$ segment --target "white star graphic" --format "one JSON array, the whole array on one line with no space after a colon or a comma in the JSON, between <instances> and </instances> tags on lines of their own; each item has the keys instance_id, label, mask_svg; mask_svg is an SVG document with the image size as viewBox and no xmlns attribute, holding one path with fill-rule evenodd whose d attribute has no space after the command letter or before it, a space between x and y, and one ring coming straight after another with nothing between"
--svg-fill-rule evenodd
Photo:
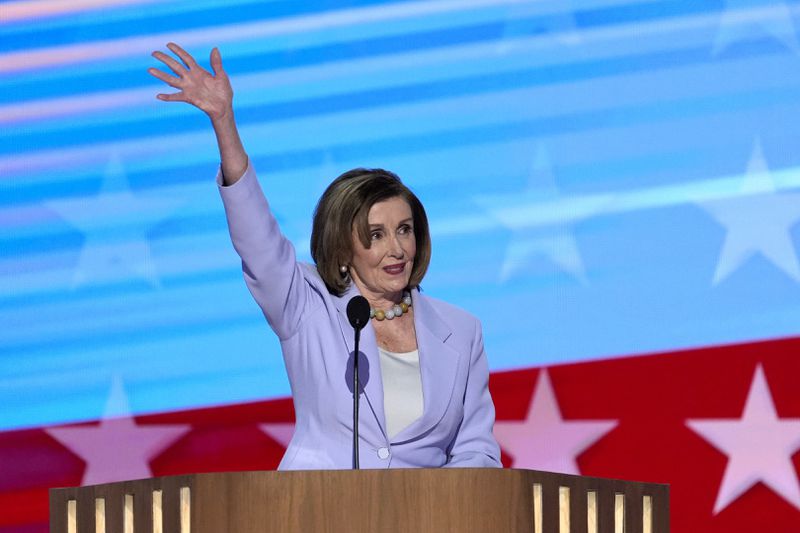
<instances>
[{"instance_id":1,"label":"white star graphic","mask_svg":"<svg viewBox=\"0 0 800 533\"><path fill-rule=\"evenodd\" d=\"M47 433L84 460L86 465L81 484L88 485L152 477L152 473L149 466L150 461L191 429L190 425L138 425L130 415L128 404L121 380L115 376L107 403L105 413L99 425L50 428L44 429Z\"/></svg>"},{"instance_id":2,"label":"white star graphic","mask_svg":"<svg viewBox=\"0 0 800 533\"><path fill-rule=\"evenodd\" d=\"M513 232L513 237L508 246L500 275L500 281L505 281L526 268L532 258L538 255L546 257L562 270L570 274L583 283L587 283L585 268L575 239L571 231L572 225L598 212L602 206L610 202L610 196L598 195L570 198L561 197L557 189L551 165L545 147L539 144L530 169L530 182L527 192L497 195L484 195L473 200L480 205L494 218Z\"/></svg>"},{"instance_id":3,"label":"white star graphic","mask_svg":"<svg viewBox=\"0 0 800 533\"><path fill-rule=\"evenodd\" d=\"M797 54L800 50L793 23L791 10L784 0L726 0L726 7L722 13L712 52L715 56L719 54L735 41L744 40L752 35L755 29L759 28L764 32L778 40L791 51Z\"/></svg>"},{"instance_id":4,"label":"white star graphic","mask_svg":"<svg viewBox=\"0 0 800 533\"><path fill-rule=\"evenodd\" d=\"M713 279L714 286L724 280L750 258L759 253L794 280L800 282L800 269L790 230L800 219L800 193L777 193L762 152L760 142L756 140L744 180L738 195L727 199L705 202L700 205L728 230L726 235Z\"/></svg>"},{"instance_id":5,"label":"white star graphic","mask_svg":"<svg viewBox=\"0 0 800 533\"><path fill-rule=\"evenodd\" d=\"M55 211L64 219L85 234L85 240L73 278L72 289L91 283L116 282L126 280L132 277L146 280L149 284L156 287L160 284L151 253L146 231L168 217L184 201L152 193L137 195L131 194L121 160L114 154L107 165L101 190L98 196L49 201L45 205Z\"/></svg>"},{"instance_id":6,"label":"white star graphic","mask_svg":"<svg viewBox=\"0 0 800 533\"><path fill-rule=\"evenodd\" d=\"M271 438L286 448L289 444L294 432L295 424L291 422L289 423L272 423L260 424L259 428Z\"/></svg>"},{"instance_id":7,"label":"white star graphic","mask_svg":"<svg viewBox=\"0 0 800 533\"><path fill-rule=\"evenodd\" d=\"M501 447L514 458L511 467L533 469L579 475L580 472L575 458L616 426L618 421L604 420L563 420L559 407L546 370L542 368L525 421L495 421L494 434Z\"/></svg>"},{"instance_id":8,"label":"white star graphic","mask_svg":"<svg viewBox=\"0 0 800 533\"><path fill-rule=\"evenodd\" d=\"M791 456L800 448L800 418L784 419L778 417L763 369L759 364L756 369L741 419L701 419L687 420L687 425L729 458L720 486L713 512L717 514L757 483L762 482L800 510L800 488Z\"/></svg>"}]
</instances>

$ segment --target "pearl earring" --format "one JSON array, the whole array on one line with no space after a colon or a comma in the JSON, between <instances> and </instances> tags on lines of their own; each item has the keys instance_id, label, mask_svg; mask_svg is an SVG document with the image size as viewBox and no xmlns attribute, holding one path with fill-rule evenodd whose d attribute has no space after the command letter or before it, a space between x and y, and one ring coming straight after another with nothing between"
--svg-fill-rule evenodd
<instances>
[{"instance_id":1,"label":"pearl earring","mask_svg":"<svg viewBox=\"0 0 800 533\"><path fill-rule=\"evenodd\" d=\"M348 267L345 265L341 265L339 268L340 273L342 277L346 277L348 272Z\"/></svg>"}]
</instances>

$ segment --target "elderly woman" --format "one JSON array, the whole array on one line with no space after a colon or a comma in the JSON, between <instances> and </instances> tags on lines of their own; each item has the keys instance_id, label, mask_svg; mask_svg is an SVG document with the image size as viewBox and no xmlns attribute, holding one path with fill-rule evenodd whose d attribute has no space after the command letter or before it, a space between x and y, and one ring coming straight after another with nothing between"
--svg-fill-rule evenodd
<instances>
[{"instance_id":1,"label":"elderly woman","mask_svg":"<svg viewBox=\"0 0 800 533\"><path fill-rule=\"evenodd\" d=\"M384 170L354 169L338 177L325 191L314 213L311 250L316 266L297 262L293 246L280 231L241 143L233 115L231 86L216 47L211 53L212 74L200 67L186 51L171 42L167 46L180 60L159 51L153 53L173 74L150 68L149 73L180 92L156 95L160 100L193 104L209 116L219 145L221 166L217 179L235 249L241 257L246 284L280 340L296 411L296 430L281 463L280 469L342 469L352 467L352 401L353 331L346 314L346 305L354 295L364 295L371 308L371 319L362 332L359 363L363 388L359 440L361 467L372 468L435 467L500 467L499 449L493 435L494 409L488 388L488 370L479 321L462 310L422 294L418 288L429 263L431 248L426 214L418 198L393 174Z\"/></svg>"}]
</instances>

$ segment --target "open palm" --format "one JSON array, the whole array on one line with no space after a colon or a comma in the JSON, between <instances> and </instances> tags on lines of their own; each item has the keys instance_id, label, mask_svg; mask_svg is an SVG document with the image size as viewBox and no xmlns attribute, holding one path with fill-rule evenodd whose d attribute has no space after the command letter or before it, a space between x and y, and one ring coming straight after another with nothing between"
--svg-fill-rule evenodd
<instances>
[{"instance_id":1,"label":"open palm","mask_svg":"<svg viewBox=\"0 0 800 533\"><path fill-rule=\"evenodd\" d=\"M213 70L213 74L198 65L192 56L174 42L166 45L181 61L176 60L171 56L159 51L152 52L153 57L164 63L175 75L169 74L155 68L149 68L147 72L172 87L179 89L179 92L168 94L163 93L156 95L160 100L186 102L204 111L213 121L224 117L232 111L232 104L233 92L227 73L223 70L221 55L217 48L213 49L210 56L210 62Z\"/></svg>"}]
</instances>

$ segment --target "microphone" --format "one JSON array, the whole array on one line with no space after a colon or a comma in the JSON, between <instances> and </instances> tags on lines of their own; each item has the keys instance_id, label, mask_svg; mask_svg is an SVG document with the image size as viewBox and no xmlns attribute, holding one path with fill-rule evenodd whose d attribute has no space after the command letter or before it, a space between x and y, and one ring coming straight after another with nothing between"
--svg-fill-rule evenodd
<instances>
[{"instance_id":1,"label":"microphone","mask_svg":"<svg viewBox=\"0 0 800 533\"><path fill-rule=\"evenodd\" d=\"M360 295L356 295L348 302L346 312L349 321L354 330L353 384L353 469L359 470L359 449L358 430L359 408L359 390L358 371L359 349L360 332L365 326L369 320L370 316L370 306L366 299Z\"/></svg>"},{"instance_id":2,"label":"microphone","mask_svg":"<svg viewBox=\"0 0 800 533\"><path fill-rule=\"evenodd\" d=\"M346 311L348 319L352 327L358 332L366 325L370 317L370 307L368 301L361 295L354 296L348 303Z\"/></svg>"}]
</instances>

